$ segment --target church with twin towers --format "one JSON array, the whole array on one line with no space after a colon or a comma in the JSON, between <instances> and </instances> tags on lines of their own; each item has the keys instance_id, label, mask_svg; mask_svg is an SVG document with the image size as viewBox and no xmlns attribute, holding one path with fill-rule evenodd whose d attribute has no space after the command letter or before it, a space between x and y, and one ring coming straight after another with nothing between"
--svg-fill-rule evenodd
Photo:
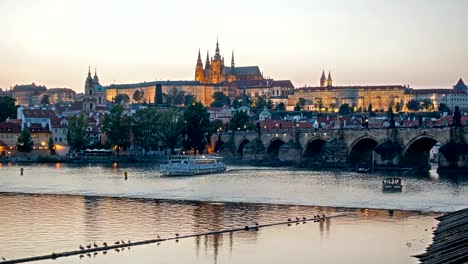
<instances>
[{"instance_id":1,"label":"church with twin towers","mask_svg":"<svg viewBox=\"0 0 468 264\"><path fill-rule=\"evenodd\" d=\"M225 61L224 56L221 55L219 46L219 42L217 40L214 56L210 56L208 50L206 56L205 64L203 64L200 51L200 49L198 53L198 57L196 65L195 74L195 81L205 84L219 84L225 82L231 82L243 80L265 80L258 66L251 66L235 67L234 52L232 52L231 61L230 65L225 65Z\"/></svg>"}]
</instances>

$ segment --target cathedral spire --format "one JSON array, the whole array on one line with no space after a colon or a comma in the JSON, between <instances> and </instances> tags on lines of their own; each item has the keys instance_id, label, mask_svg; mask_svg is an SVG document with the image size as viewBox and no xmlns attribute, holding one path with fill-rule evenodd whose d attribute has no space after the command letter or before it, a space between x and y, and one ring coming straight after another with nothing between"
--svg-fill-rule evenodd
<instances>
[{"instance_id":1,"label":"cathedral spire","mask_svg":"<svg viewBox=\"0 0 468 264\"><path fill-rule=\"evenodd\" d=\"M90 66L88 66L88 78L91 78L91 75Z\"/></svg>"},{"instance_id":2,"label":"cathedral spire","mask_svg":"<svg viewBox=\"0 0 468 264\"><path fill-rule=\"evenodd\" d=\"M332 86L332 80L330 71L329 70L327 81L327 86Z\"/></svg>"},{"instance_id":3,"label":"cathedral spire","mask_svg":"<svg viewBox=\"0 0 468 264\"><path fill-rule=\"evenodd\" d=\"M320 80L320 85L321 87L325 87L326 85L326 78L324 70L323 69L322 74Z\"/></svg>"},{"instance_id":4,"label":"cathedral spire","mask_svg":"<svg viewBox=\"0 0 468 264\"><path fill-rule=\"evenodd\" d=\"M234 68L235 67L234 56L234 51L232 51L232 52L231 67Z\"/></svg>"},{"instance_id":5,"label":"cathedral spire","mask_svg":"<svg viewBox=\"0 0 468 264\"><path fill-rule=\"evenodd\" d=\"M95 67L95 73L93 78L93 82L95 83L99 83L99 79L97 75L97 70Z\"/></svg>"},{"instance_id":6,"label":"cathedral spire","mask_svg":"<svg viewBox=\"0 0 468 264\"><path fill-rule=\"evenodd\" d=\"M207 51L206 61L205 65L205 69L208 69L210 66L210 64L209 51Z\"/></svg>"},{"instance_id":7,"label":"cathedral spire","mask_svg":"<svg viewBox=\"0 0 468 264\"><path fill-rule=\"evenodd\" d=\"M218 39L217 37L216 47L214 59L216 60L220 60L221 58L220 54L219 45Z\"/></svg>"},{"instance_id":8,"label":"cathedral spire","mask_svg":"<svg viewBox=\"0 0 468 264\"><path fill-rule=\"evenodd\" d=\"M199 49L197 63L201 63L201 58L200 49Z\"/></svg>"}]
</instances>

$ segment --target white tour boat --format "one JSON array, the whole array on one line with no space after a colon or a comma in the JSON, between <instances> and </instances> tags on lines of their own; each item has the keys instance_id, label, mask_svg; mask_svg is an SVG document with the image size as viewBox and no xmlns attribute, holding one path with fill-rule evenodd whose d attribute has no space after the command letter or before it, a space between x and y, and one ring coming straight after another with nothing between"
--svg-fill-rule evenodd
<instances>
[{"instance_id":1,"label":"white tour boat","mask_svg":"<svg viewBox=\"0 0 468 264\"><path fill-rule=\"evenodd\" d=\"M204 174L223 173L226 171L226 165L222 161L221 157L205 155L199 155L195 156L187 155L172 155L166 164L160 165L160 171L162 176L188 176Z\"/></svg>"}]
</instances>

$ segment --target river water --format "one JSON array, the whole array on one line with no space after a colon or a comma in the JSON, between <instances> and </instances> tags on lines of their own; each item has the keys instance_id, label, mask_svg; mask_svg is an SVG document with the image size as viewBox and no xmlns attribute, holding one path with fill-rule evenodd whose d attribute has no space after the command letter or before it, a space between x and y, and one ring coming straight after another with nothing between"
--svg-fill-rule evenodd
<instances>
[{"instance_id":1,"label":"river water","mask_svg":"<svg viewBox=\"0 0 468 264\"><path fill-rule=\"evenodd\" d=\"M42 263L75 263L79 261L97 263L281 263L289 261L300 263L417 263L411 255L421 253L430 242L432 229L437 223L433 218L441 211L451 211L468 206L468 182L439 178L434 173L424 177L412 176L403 178L403 193L382 193L381 182L386 175L362 174L347 172L294 170L283 168L262 168L231 166L226 174L173 178L159 178L158 165L127 165L119 164L97 165L42 164L38 165L3 165L0 169L0 256L10 259L78 249L79 245L129 239L133 241L153 238L157 235L168 237L175 233L190 234L242 226L256 222L262 224L283 221L290 217L309 217L320 211L330 215L347 212L347 216L330 219L324 222L262 228L258 231L246 231L229 234L183 239L178 243L174 241L135 247L118 253L114 251L81 258L75 256ZM124 170L128 172L128 181L123 178ZM20 177L20 167L24 167L24 175Z\"/></svg>"}]
</instances>

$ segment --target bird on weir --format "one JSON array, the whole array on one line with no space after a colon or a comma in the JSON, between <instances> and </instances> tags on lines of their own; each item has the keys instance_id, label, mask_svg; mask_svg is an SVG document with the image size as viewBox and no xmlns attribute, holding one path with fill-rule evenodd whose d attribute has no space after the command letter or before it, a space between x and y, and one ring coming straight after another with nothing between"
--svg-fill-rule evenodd
<instances>
[{"instance_id":1,"label":"bird on weir","mask_svg":"<svg viewBox=\"0 0 468 264\"><path fill-rule=\"evenodd\" d=\"M91 244L89 244L85 247L88 249L92 248L91 247Z\"/></svg>"},{"instance_id":2,"label":"bird on weir","mask_svg":"<svg viewBox=\"0 0 468 264\"><path fill-rule=\"evenodd\" d=\"M256 226L260 226L259 225L256 221L255 224Z\"/></svg>"},{"instance_id":3,"label":"bird on weir","mask_svg":"<svg viewBox=\"0 0 468 264\"><path fill-rule=\"evenodd\" d=\"M117 241L113 244L118 245L120 244L120 241Z\"/></svg>"},{"instance_id":4,"label":"bird on weir","mask_svg":"<svg viewBox=\"0 0 468 264\"><path fill-rule=\"evenodd\" d=\"M289 222L293 221L289 218L286 220Z\"/></svg>"},{"instance_id":5,"label":"bird on weir","mask_svg":"<svg viewBox=\"0 0 468 264\"><path fill-rule=\"evenodd\" d=\"M84 256L85 255L79 255L79 257L81 260Z\"/></svg>"},{"instance_id":6,"label":"bird on weir","mask_svg":"<svg viewBox=\"0 0 468 264\"><path fill-rule=\"evenodd\" d=\"M298 222L300 220L297 216L296 219Z\"/></svg>"},{"instance_id":7,"label":"bird on weir","mask_svg":"<svg viewBox=\"0 0 468 264\"><path fill-rule=\"evenodd\" d=\"M84 250L85 249L81 244L79 247L80 250Z\"/></svg>"},{"instance_id":8,"label":"bird on weir","mask_svg":"<svg viewBox=\"0 0 468 264\"><path fill-rule=\"evenodd\" d=\"M99 247L96 243L95 241L93 245L95 248Z\"/></svg>"},{"instance_id":9,"label":"bird on weir","mask_svg":"<svg viewBox=\"0 0 468 264\"><path fill-rule=\"evenodd\" d=\"M307 218L305 217L301 218L304 220L307 220Z\"/></svg>"},{"instance_id":10,"label":"bird on weir","mask_svg":"<svg viewBox=\"0 0 468 264\"><path fill-rule=\"evenodd\" d=\"M177 233L174 235L177 237L179 237L179 234Z\"/></svg>"},{"instance_id":11,"label":"bird on weir","mask_svg":"<svg viewBox=\"0 0 468 264\"><path fill-rule=\"evenodd\" d=\"M6 260L3 256L2 259L4 262Z\"/></svg>"},{"instance_id":12,"label":"bird on weir","mask_svg":"<svg viewBox=\"0 0 468 264\"><path fill-rule=\"evenodd\" d=\"M103 242L103 246L106 247L109 245L105 242Z\"/></svg>"}]
</instances>

